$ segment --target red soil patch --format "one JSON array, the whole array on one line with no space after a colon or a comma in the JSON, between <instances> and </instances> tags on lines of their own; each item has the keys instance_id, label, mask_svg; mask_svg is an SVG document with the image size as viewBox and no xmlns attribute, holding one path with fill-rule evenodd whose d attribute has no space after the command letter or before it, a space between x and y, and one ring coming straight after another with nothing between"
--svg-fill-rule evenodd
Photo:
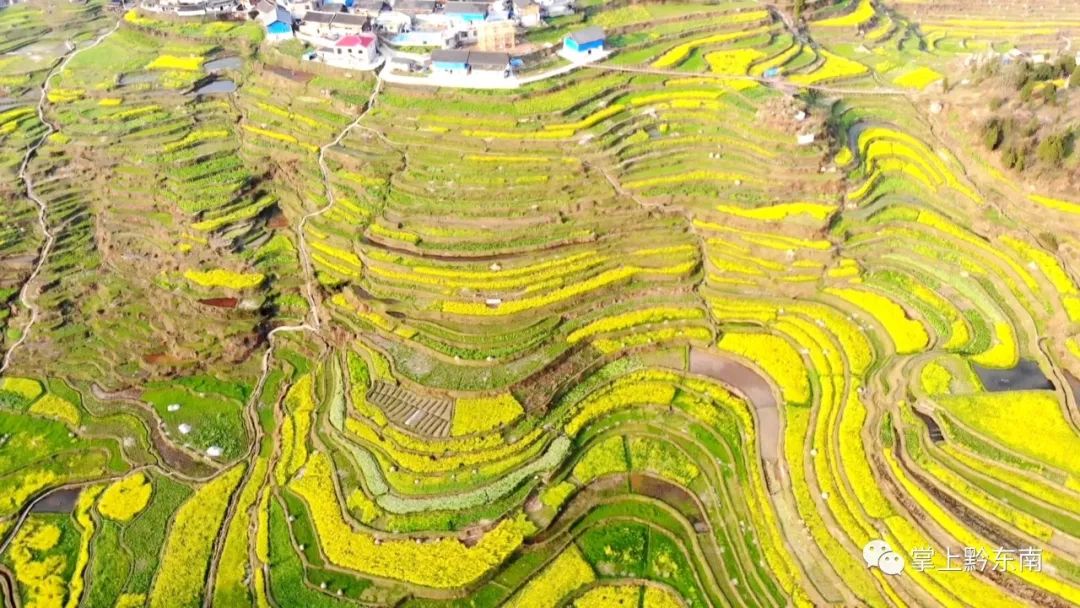
<instances>
[{"instance_id":1,"label":"red soil patch","mask_svg":"<svg viewBox=\"0 0 1080 608\"><path fill-rule=\"evenodd\" d=\"M288 228L289 224L288 218L284 214L277 213L267 221L267 227L273 229L279 229Z\"/></svg>"},{"instance_id":2,"label":"red soil patch","mask_svg":"<svg viewBox=\"0 0 1080 608\"><path fill-rule=\"evenodd\" d=\"M144 363L145 362L152 365L157 365L172 366L180 364L181 360L167 353L151 353L143 356Z\"/></svg>"},{"instance_id":3,"label":"red soil patch","mask_svg":"<svg viewBox=\"0 0 1080 608\"><path fill-rule=\"evenodd\" d=\"M237 307L239 300L233 297L222 297L218 298L200 299L198 303L213 307L232 309Z\"/></svg>"}]
</instances>

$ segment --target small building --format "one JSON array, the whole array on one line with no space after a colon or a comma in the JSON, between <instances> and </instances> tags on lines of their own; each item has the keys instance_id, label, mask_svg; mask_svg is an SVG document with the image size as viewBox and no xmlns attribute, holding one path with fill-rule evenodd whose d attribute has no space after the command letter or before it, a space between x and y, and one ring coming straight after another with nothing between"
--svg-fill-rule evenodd
<instances>
[{"instance_id":1,"label":"small building","mask_svg":"<svg viewBox=\"0 0 1080 608\"><path fill-rule=\"evenodd\" d=\"M298 29L303 33L312 36L325 36L330 34L333 21L336 16L336 13L325 12L321 11L310 11L305 16Z\"/></svg>"},{"instance_id":2,"label":"small building","mask_svg":"<svg viewBox=\"0 0 1080 608\"><path fill-rule=\"evenodd\" d=\"M375 30L396 34L408 31L412 29L412 17L403 13L395 11L384 11L373 17Z\"/></svg>"},{"instance_id":3,"label":"small building","mask_svg":"<svg viewBox=\"0 0 1080 608\"><path fill-rule=\"evenodd\" d=\"M510 57L508 53L498 52L470 51L468 57L468 65L470 72L493 73L502 73L509 76L510 70Z\"/></svg>"},{"instance_id":4,"label":"small building","mask_svg":"<svg viewBox=\"0 0 1080 608\"><path fill-rule=\"evenodd\" d=\"M257 19L266 29L268 41L273 42L293 37L293 15L284 7L269 0L262 0L255 6L258 12Z\"/></svg>"},{"instance_id":5,"label":"small building","mask_svg":"<svg viewBox=\"0 0 1080 608\"><path fill-rule=\"evenodd\" d=\"M207 0L205 3L205 10L206 14L211 15L234 13L243 9L237 0Z\"/></svg>"},{"instance_id":6,"label":"small building","mask_svg":"<svg viewBox=\"0 0 1080 608\"><path fill-rule=\"evenodd\" d=\"M318 4L317 0L279 0L289 11L293 15L294 19L303 19L309 11L316 9Z\"/></svg>"},{"instance_id":7,"label":"small building","mask_svg":"<svg viewBox=\"0 0 1080 608\"><path fill-rule=\"evenodd\" d=\"M536 27L542 24L539 4L533 0L513 0L512 6L513 16L521 26L527 28Z\"/></svg>"},{"instance_id":8,"label":"small building","mask_svg":"<svg viewBox=\"0 0 1080 608\"><path fill-rule=\"evenodd\" d=\"M447 74L466 74L469 70L469 51L456 49L440 49L432 52L431 57L431 64L434 72Z\"/></svg>"},{"instance_id":9,"label":"small building","mask_svg":"<svg viewBox=\"0 0 1080 608\"><path fill-rule=\"evenodd\" d=\"M360 34L371 30L370 17L346 13L340 13L335 15L333 20L329 27L331 33L341 35L351 35Z\"/></svg>"},{"instance_id":10,"label":"small building","mask_svg":"<svg viewBox=\"0 0 1080 608\"><path fill-rule=\"evenodd\" d=\"M480 22L486 19L489 11L489 5L485 3L475 2L469 2L451 1L444 4L444 12L449 18L468 23Z\"/></svg>"},{"instance_id":11,"label":"small building","mask_svg":"<svg viewBox=\"0 0 1080 608\"><path fill-rule=\"evenodd\" d=\"M360 68L371 66L376 60L378 49L377 37L373 34L367 33L356 35L346 35L336 42L332 48L323 50L323 59L328 63L343 67Z\"/></svg>"},{"instance_id":12,"label":"small building","mask_svg":"<svg viewBox=\"0 0 1080 608\"><path fill-rule=\"evenodd\" d=\"M435 12L437 5L436 0L394 0L393 7L394 11L403 13L410 16L425 15L429 15Z\"/></svg>"},{"instance_id":13,"label":"small building","mask_svg":"<svg viewBox=\"0 0 1080 608\"><path fill-rule=\"evenodd\" d=\"M179 0L176 5L175 11L177 16L183 17L196 16L203 16L207 14L206 2L202 0Z\"/></svg>"},{"instance_id":14,"label":"small building","mask_svg":"<svg viewBox=\"0 0 1080 608\"><path fill-rule=\"evenodd\" d=\"M396 46L403 47L430 47L438 49L457 48L460 42L456 31L449 29L440 29L438 30L418 30L404 31L393 36L391 43Z\"/></svg>"},{"instance_id":15,"label":"small building","mask_svg":"<svg viewBox=\"0 0 1080 608\"><path fill-rule=\"evenodd\" d=\"M576 32L571 33L564 38L564 48L569 51L580 54L590 55L596 53L600 53L604 51L605 34L604 30L597 26L592 26Z\"/></svg>"},{"instance_id":16,"label":"small building","mask_svg":"<svg viewBox=\"0 0 1080 608\"><path fill-rule=\"evenodd\" d=\"M554 17L570 15L574 14L574 8L570 0L539 0L540 10L542 17Z\"/></svg>"},{"instance_id":17,"label":"small building","mask_svg":"<svg viewBox=\"0 0 1080 608\"><path fill-rule=\"evenodd\" d=\"M815 133L806 133L802 134L797 134L797 145L809 145L814 143L816 139Z\"/></svg>"},{"instance_id":18,"label":"small building","mask_svg":"<svg viewBox=\"0 0 1080 608\"><path fill-rule=\"evenodd\" d=\"M283 21L278 20L266 26L266 40L271 43L286 40L293 38L293 30L291 25Z\"/></svg>"},{"instance_id":19,"label":"small building","mask_svg":"<svg viewBox=\"0 0 1080 608\"><path fill-rule=\"evenodd\" d=\"M410 58L399 56L394 56L389 59L387 64L390 71L395 72L402 72L407 73L422 71L422 65Z\"/></svg>"},{"instance_id":20,"label":"small building","mask_svg":"<svg viewBox=\"0 0 1080 608\"><path fill-rule=\"evenodd\" d=\"M513 21L506 20L501 21L484 21L477 24L477 48L482 51L504 51L514 48L516 41L516 27Z\"/></svg>"},{"instance_id":21,"label":"small building","mask_svg":"<svg viewBox=\"0 0 1080 608\"><path fill-rule=\"evenodd\" d=\"M270 0L259 0L255 5L255 11L259 13L255 17L259 23L266 26L271 24L276 16L278 16L278 4L276 4Z\"/></svg>"},{"instance_id":22,"label":"small building","mask_svg":"<svg viewBox=\"0 0 1080 608\"><path fill-rule=\"evenodd\" d=\"M382 0L357 0L352 7L354 14L362 16L369 17L373 19L380 15L385 10L389 10L389 5Z\"/></svg>"}]
</instances>

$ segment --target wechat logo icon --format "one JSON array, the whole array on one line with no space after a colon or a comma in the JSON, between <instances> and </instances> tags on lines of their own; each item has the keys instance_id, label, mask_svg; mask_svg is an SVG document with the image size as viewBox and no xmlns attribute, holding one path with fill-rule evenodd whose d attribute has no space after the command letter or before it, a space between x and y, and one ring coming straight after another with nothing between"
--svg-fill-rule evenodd
<instances>
[{"instance_id":1,"label":"wechat logo icon","mask_svg":"<svg viewBox=\"0 0 1080 608\"><path fill-rule=\"evenodd\" d=\"M905 560L901 555L893 551L891 547L887 543L882 540L872 540L863 547L863 554L864 560L868 568L877 567L885 574L891 576L900 574L905 569Z\"/></svg>"}]
</instances>

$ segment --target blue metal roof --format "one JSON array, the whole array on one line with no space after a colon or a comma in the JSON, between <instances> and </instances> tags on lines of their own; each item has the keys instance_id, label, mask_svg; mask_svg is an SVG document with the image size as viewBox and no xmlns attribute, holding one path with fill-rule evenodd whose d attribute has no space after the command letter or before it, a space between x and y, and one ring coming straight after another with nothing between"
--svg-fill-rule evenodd
<instances>
[{"instance_id":1,"label":"blue metal roof","mask_svg":"<svg viewBox=\"0 0 1080 608\"><path fill-rule=\"evenodd\" d=\"M268 33L275 34L287 34L292 32L292 27L288 24L284 23L280 21L275 21L267 26Z\"/></svg>"}]
</instances>

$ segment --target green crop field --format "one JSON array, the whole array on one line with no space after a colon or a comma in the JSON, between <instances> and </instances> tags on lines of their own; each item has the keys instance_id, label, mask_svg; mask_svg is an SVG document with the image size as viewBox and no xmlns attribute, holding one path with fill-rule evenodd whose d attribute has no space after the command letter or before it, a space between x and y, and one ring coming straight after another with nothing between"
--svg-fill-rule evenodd
<instances>
[{"instance_id":1,"label":"green crop field","mask_svg":"<svg viewBox=\"0 0 1080 608\"><path fill-rule=\"evenodd\" d=\"M521 37L540 47L589 25L605 27L610 57L508 90L409 86L363 72L306 64L266 41L258 21L173 18L138 8L32 0L0 11L0 606L120 608L390 606L457 607L1080 606L1080 170L1077 77L1066 72L1080 32L1075 1L889 0L587 2ZM981 129L993 79L977 80L978 56L1000 63L1010 50L1049 55L1047 73L1024 93L1066 120L1056 165L1027 170L986 151ZM902 574L863 554L870 541L882 541L906 562ZM236 85L221 94L202 89L217 80Z\"/></svg>"}]
</instances>

